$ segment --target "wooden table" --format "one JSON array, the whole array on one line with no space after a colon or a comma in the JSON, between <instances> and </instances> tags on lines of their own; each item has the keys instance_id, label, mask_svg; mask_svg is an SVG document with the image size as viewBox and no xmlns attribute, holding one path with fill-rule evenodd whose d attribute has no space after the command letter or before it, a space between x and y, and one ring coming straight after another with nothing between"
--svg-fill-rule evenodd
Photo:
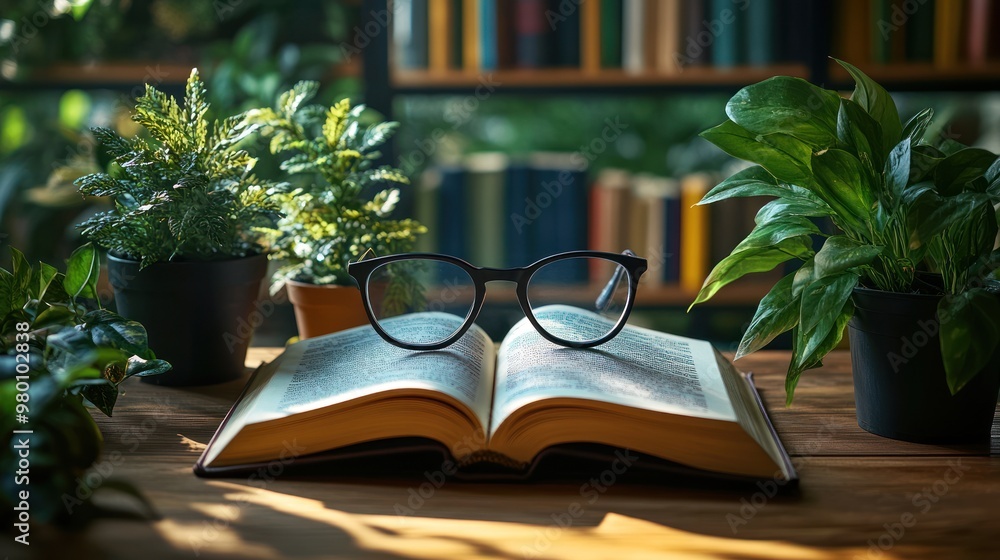
<instances>
[{"instance_id":1,"label":"wooden table","mask_svg":"<svg viewBox=\"0 0 1000 560\"><path fill-rule=\"evenodd\" d=\"M242 382L195 389L162 388L130 381L112 419L98 420L106 438L106 454L116 450L123 455L113 474L131 480L149 496L164 517L158 521L100 520L83 533L63 533L49 528L33 527L30 551L5 539L1 556L46 558L333 558L681 558L812 559L835 558L1000 558L1000 458L990 458L988 447L943 447L897 442L868 434L855 425L849 354L841 350L828 356L825 368L804 375L793 408L784 408L783 373L789 356L783 352L763 352L740 361L741 369L754 371L768 410L802 478L798 494L769 497L765 491L630 484L625 474L567 527L559 526L570 503L579 500L580 484L492 484L446 483L411 514L397 515L396 509L423 480L276 480L265 484L243 480L205 480L194 477L190 468L240 390ZM275 351L252 349L248 364L257 365Z\"/></svg>"}]
</instances>

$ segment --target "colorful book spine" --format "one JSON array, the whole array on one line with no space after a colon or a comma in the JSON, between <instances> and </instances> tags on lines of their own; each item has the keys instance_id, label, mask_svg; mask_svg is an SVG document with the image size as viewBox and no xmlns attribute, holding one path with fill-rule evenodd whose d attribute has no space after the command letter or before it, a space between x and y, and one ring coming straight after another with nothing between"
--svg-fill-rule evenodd
<instances>
[{"instance_id":1,"label":"colorful book spine","mask_svg":"<svg viewBox=\"0 0 1000 560\"><path fill-rule=\"evenodd\" d=\"M442 180L442 174L440 168L432 167L424 171L421 176L420 182L415 192L414 209L415 218L428 229L427 233L418 237L415 246L416 252L432 252L437 251L439 246L438 235L440 231L438 216L438 201L440 197L439 192Z\"/></svg>"},{"instance_id":2,"label":"colorful book spine","mask_svg":"<svg viewBox=\"0 0 1000 560\"><path fill-rule=\"evenodd\" d=\"M601 60L600 64L602 68L622 68L622 54L623 40L622 35L623 11L622 0L600 0L600 54Z\"/></svg>"},{"instance_id":3,"label":"colorful book spine","mask_svg":"<svg viewBox=\"0 0 1000 560\"><path fill-rule=\"evenodd\" d=\"M683 0L682 9L682 34L684 38L681 47L681 61L684 66L701 66L709 64L711 60L711 53L713 40L711 32L705 28L707 14L705 4L700 0Z\"/></svg>"},{"instance_id":4,"label":"colorful book spine","mask_svg":"<svg viewBox=\"0 0 1000 560\"><path fill-rule=\"evenodd\" d=\"M481 69L480 10L480 0L463 0L462 11L463 32L462 39L462 47L463 67L466 71L477 72Z\"/></svg>"},{"instance_id":5,"label":"colorful book spine","mask_svg":"<svg viewBox=\"0 0 1000 560\"><path fill-rule=\"evenodd\" d=\"M962 22L963 4L962 0L937 0L936 5L934 36L934 64L943 67L952 67L958 64L960 50L959 45L962 29Z\"/></svg>"},{"instance_id":6,"label":"colorful book spine","mask_svg":"<svg viewBox=\"0 0 1000 560\"><path fill-rule=\"evenodd\" d=\"M775 19L774 0L752 0L746 7L746 13L745 17L746 29L743 35L744 46L748 64L755 66L766 66L772 64L775 60L775 38L774 25Z\"/></svg>"},{"instance_id":7,"label":"colorful book spine","mask_svg":"<svg viewBox=\"0 0 1000 560\"><path fill-rule=\"evenodd\" d=\"M588 242L586 169L578 165L566 154L537 154L532 161L531 201L537 206L539 215L535 232L532 261L560 252L585 249ZM577 267L569 277L582 282L587 280L588 272L585 261L579 261Z\"/></svg>"},{"instance_id":8,"label":"colorful book spine","mask_svg":"<svg viewBox=\"0 0 1000 560\"><path fill-rule=\"evenodd\" d=\"M581 4L580 25L581 29L579 47L581 59L581 69L585 72L593 73L599 71L601 67L602 46L601 19L602 2L592 1Z\"/></svg>"},{"instance_id":9,"label":"colorful book spine","mask_svg":"<svg viewBox=\"0 0 1000 560\"><path fill-rule=\"evenodd\" d=\"M545 17L546 4L544 0L516 0L516 8L514 22L516 43L515 41L516 66L523 68L536 68L544 66L547 62L547 52L546 35L547 23Z\"/></svg>"},{"instance_id":10,"label":"colorful book spine","mask_svg":"<svg viewBox=\"0 0 1000 560\"><path fill-rule=\"evenodd\" d=\"M625 210L628 204L630 179L629 173L623 170L609 168L601 171L597 176L591 188L590 197L590 225L588 246L591 250L618 253L628 248L625 236ZM607 277L609 270L602 270L596 266L591 271L591 280L598 282Z\"/></svg>"},{"instance_id":11,"label":"colorful book spine","mask_svg":"<svg viewBox=\"0 0 1000 560\"><path fill-rule=\"evenodd\" d=\"M665 74L675 73L681 69L679 56L682 44L681 36L682 26L681 0L664 0L657 8L656 19L657 30L652 36L656 43L655 69L659 72Z\"/></svg>"},{"instance_id":12,"label":"colorful book spine","mask_svg":"<svg viewBox=\"0 0 1000 560\"><path fill-rule=\"evenodd\" d=\"M479 15L480 53L481 58L480 63L480 68L484 70L494 70L498 68L498 44L497 21L497 11L496 0L480 0Z\"/></svg>"},{"instance_id":13,"label":"colorful book spine","mask_svg":"<svg viewBox=\"0 0 1000 560\"><path fill-rule=\"evenodd\" d=\"M966 49L969 62L974 65L980 65L986 62L988 54L988 45L992 10L996 9L991 0L968 0L967 19L967 40Z\"/></svg>"},{"instance_id":14,"label":"colorful book spine","mask_svg":"<svg viewBox=\"0 0 1000 560\"><path fill-rule=\"evenodd\" d=\"M451 52L450 64L453 68L462 69L464 64L464 35L465 37L463 14L463 0L450 0L450 4L452 11L452 15L451 19L452 29L451 35L453 48Z\"/></svg>"},{"instance_id":15,"label":"colorful book spine","mask_svg":"<svg viewBox=\"0 0 1000 560\"><path fill-rule=\"evenodd\" d=\"M673 284L680 282L681 244L681 218L680 183L674 179L667 179L664 186L663 209L664 222L663 233L662 276L664 282Z\"/></svg>"},{"instance_id":16,"label":"colorful book spine","mask_svg":"<svg viewBox=\"0 0 1000 560\"><path fill-rule=\"evenodd\" d=\"M680 288L691 293L698 293L709 272L710 244L710 222L709 207L696 205L713 185L709 174L697 173L684 177L681 182L680 202L681 210Z\"/></svg>"},{"instance_id":17,"label":"colorful book spine","mask_svg":"<svg viewBox=\"0 0 1000 560\"><path fill-rule=\"evenodd\" d=\"M646 41L645 36L646 26L645 22L646 0L623 0L622 62L623 69L627 72L639 74L644 72L646 68Z\"/></svg>"},{"instance_id":18,"label":"colorful book spine","mask_svg":"<svg viewBox=\"0 0 1000 560\"><path fill-rule=\"evenodd\" d=\"M402 3L394 11L392 27L394 51L394 58L398 67L406 69L424 69L428 67L428 7L427 0L398 0Z\"/></svg>"},{"instance_id":19,"label":"colorful book spine","mask_svg":"<svg viewBox=\"0 0 1000 560\"><path fill-rule=\"evenodd\" d=\"M500 153L479 153L468 156L465 163L466 173L466 216L470 255L479 266L504 267L505 251L504 247L506 219L503 213L496 210L503 208L505 199L506 175L509 164L507 156Z\"/></svg>"},{"instance_id":20,"label":"colorful book spine","mask_svg":"<svg viewBox=\"0 0 1000 560\"><path fill-rule=\"evenodd\" d=\"M451 66L451 57L453 41L453 24L451 20L453 15L452 11L451 0L428 0L428 13L430 29L429 38L429 69L436 72L446 72Z\"/></svg>"},{"instance_id":21,"label":"colorful book spine","mask_svg":"<svg viewBox=\"0 0 1000 560\"><path fill-rule=\"evenodd\" d=\"M465 259L470 258L467 230L467 213L468 205L466 201L465 172L462 167L442 167L440 171L441 177L440 185L438 189L437 224L439 229L437 237L439 252Z\"/></svg>"},{"instance_id":22,"label":"colorful book spine","mask_svg":"<svg viewBox=\"0 0 1000 560\"><path fill-rule=\"evenodd\" d=\"M531 202L531 191L532 175L530 167L524 162L512 162L506 172L505 200L504 204L505 230L504 242L505 252L505 266L513 267L518 266L526 266L532 262L532 243L538 217L529 206Z\"/></svg>"},{"instance_id":23,"label":"colorful book spine","mask_svg":"<svg viewBox=\"0 0 1000 560\"><path fill-rule=\"evenodd\" d=\"M741 63L741 31L740 27L741 13L735 6L732 0L711 0L710 9L711 18L709 22L713 29L709 30L715 35L711 58L713 64L716 68L725 69L735 67Z\"/></svg>"}]
</instances>

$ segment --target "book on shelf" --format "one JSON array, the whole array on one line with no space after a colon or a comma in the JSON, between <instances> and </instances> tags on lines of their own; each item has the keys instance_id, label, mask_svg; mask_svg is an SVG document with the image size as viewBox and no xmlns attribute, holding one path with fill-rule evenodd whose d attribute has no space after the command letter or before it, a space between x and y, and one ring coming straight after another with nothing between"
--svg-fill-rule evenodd
<instances>
[{"instance_id":1,"label":"book on shelf","mask_svg":"<svg viewBox=\"0 0 1000 560\"><path fill-rule=\"evenodd\" d=\"M709 207L697 204L715 183L711 175L703 172L686 175L680 182L680 240L681 244L680 255L680 285L683 290L694 293L700 289L709 272L710 260L711 227Z\"/></svg>"},{"instance_id":2,"label":"book on shelf","mask_svg":"<svg viewBox=\"0 0 1000 560\"><path fill-rule=\"evenodd\" d=\"M201 476L235 476L253 472L277 460L287 460L290 445L297 451L292 467L321 464L333 473L338 461L354 461L363 474L367 460L387 456L401 469L409 452L435 450L456 478L526 478L543 463L568 457L579 466L581 457L615 457L633 463L637 470L696 473L727 478L797 480L796 472L767 416L750 376L741 374L708 342L628 326L613 340L595 349L569 349L546 342L524 318L509 331L498 348L477 325L451 347L434 352L406 351L384 342L369 325L295 343L276 359L257 370L197 462L195 472ZM583 328L606 328L607 318L571 306L548 306L535 311L540 319L574 323ZM434 312L398 316L396 329L443 330L455 328L463 320L448 313Z\"/></svg>"},{"instance_id":3,"label":"book on shelf","mask_svg":"<svg viewBox=\"0 0 1000 560\"><path fill-rule=\"evenodd\" d=\"M600 36L601 68L622 68L622 54L623 42L622 33L623 11L623 0L602 0L600 4Z\"/></svg>"},{"instance_id":4,"label":"book on shelf","mask_svg":"<svg viewBox=\"0 0 1000 560\"><path fill-rule=\"evenodd\" d=\"M747 64L754 66L765 66L771 64L775 61L775 21L776 17L775 10L775 0L753 0L745 6L745 14L743 18L746 28L742 35Z\"/></svg>"},{"instance_id":5,"label":"book on shelf","mask_svg":"<svg viewBox=\"0 0 1000 560\"><path fill-rule=\"evenodd\" d=\"M552 55L551 66L558 67L581 68L581 12L584 8L571 2L567 3L563 0L549 0L546 8L545 15L546 28L552 41Z\"/></svg>"},{"instance_id":6,"label":"book on shelf","mask_svg":"<svg viewBox=\"0 0 1000 560\"><path fill-rule=\"evenodd\" d=\"M935 5L934 38L934 64L938 66L949 67L957 65L960 57L960 39L962 35L963 0L936 0Z\"/></svg>"},{"instance_id":7,"label":"book on shelf","mask_svg":"<svg viewBox=\"0 0 1000 560\"><path fill-rule=\"evenodd\" d=\"M428 15L429 29L435 33L429 33L428 58L428 66L431 71L442 72L449 70L453 65L452 53L455 47L454 32L455 27L452 19L454 12L451 0L428 0Z\"/></svg>"},{"instance_id":8,"label":"book on shelf","mask_svg":"<svg viewBox=\"0 0 1000 560\"><path fill-rule=\"evenodd\" d=\"M871 61L878 64L886 64L890 61L891 43L891 36L894 31L898 33L899 29L891 24L892 19L891 0L870 0L871 14L868 19L870 23L869 30L871 37Z\"/></svg>"},{"instance_id":9,"label":"book on shelf","mask_svg":"<svg viewBox=\"0 0 1000 560\"><path fill-rule=\"evenodd\" d=\"M548 58L548 43L546 35L547 24L545 18L545 0L515 0L515 15L513 19L515 32L515 63L518 68L538 68L546 65Z\"/></svg>"},{"instance_id":10,"label":"book on shelf","mask_svg":"<svg viewBox=\"0 0 1000 560\"><path fill-rule=\"evenodd\" d=\"M932 62L934 54L933 47L935 2L927 1L917 9L913 10L905 24L907 28L906 37L906 59L914 62Z\"/></svg>"},{"instance_id":11,"label":"book on shelf","mask_svg":"<svg viewBox=\"0 0 1000 560\"><path fill-rule=\"evenodd\" d=\"M743 15L742 11L736 8L732 0L711 0L709 15L710 31L714 36L714 41L712 45L711 58L714 67L724 69L735 67L744 62L742 40L743 32L742 25Z\"/></svg>"},{"instance_id":12,"label":"book on shelf","mask_svg":"<svg viewBox=\"0 0 1000 560\"><path fill-rule=\"evenodd\" d=\"M504 207L506 173L509 163L506 155L494 152L472 154L466 158L465 171L466 210L463 218L467 220L469 237L470 255L478 266L503 267L505 259L504 234L506 215L496 210Z\"/></svg>"},{"instance_id":13,"label":"book on shelf","mask_svg":"<svg viewBox=\"0 0 1000 560\"><path fill-rule=\"evenodd\" d=\"M399 3L393 7L392 29L394 49L394 59L399 67L409 69L423 69L428 67L428 31L429 27L428 14L428 0L395 0Z\"/></svg>"},{"instance_id":14,"label":"book on shelf","mask_svg":"<svg viewBox=\"0 0 1000 560\"><path fill-rule=\"evenodd\" d=\"M647 54L646 49L646 35L647 27L645 21L646 4L647 0L622 0L623 11L622 22L622 67L626 72L640 74L645 71Z\"/></svg>"},{"instance_id":15,"label":"book on shelf","mask_svg":"<svg viewBox=\"0 0 1000 560\"><path fill-rule=\"evenodd\" d=\"M986 62L988 55L988 44L991 20L991 12L996 9L992 0L967 0L967 33L965 34L967 59L971 64L980 65Z\"/></svg>"}]
</instances>

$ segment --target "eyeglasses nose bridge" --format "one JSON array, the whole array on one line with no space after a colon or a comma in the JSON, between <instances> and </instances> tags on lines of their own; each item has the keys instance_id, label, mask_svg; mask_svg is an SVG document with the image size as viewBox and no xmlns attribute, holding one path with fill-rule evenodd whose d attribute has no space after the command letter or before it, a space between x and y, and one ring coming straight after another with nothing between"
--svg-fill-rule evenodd
<instances>
[{"instance_id":1,"label":"eyeglasses nose bridge","mask_svg":"<svg viewBox=\"0 0 1000 560\"><path fill-rule=\"evenodd\" d=\"M522 269L510 269L483 267L478 270L484 284L489 282L500 281L519 283L527 273Z\"/></svg>"}]
</instances>

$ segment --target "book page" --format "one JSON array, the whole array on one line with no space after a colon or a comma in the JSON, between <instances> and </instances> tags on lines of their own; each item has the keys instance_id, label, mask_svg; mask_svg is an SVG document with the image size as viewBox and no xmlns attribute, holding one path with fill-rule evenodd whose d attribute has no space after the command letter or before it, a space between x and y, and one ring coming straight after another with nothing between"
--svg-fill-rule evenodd
<instances>
[{"instance_id":1,"label":"book page","mask_svg":"<svg viewBox=\"0 0 1000 560\"><path fill-rule=\"evenodd\" d=\"M723 382L712 346L708 342L685 338L627 325L619 335L607 343L592 349L577 349L560 346L545 340L525 318L509 332L498 352L494 406L491 421L491 434L512 412L529 403L552 398L581 398L682 415L735 421L736 417ZM613 323L594 313L569 306L548 306L534 312L539 322L555 321L573 323L585 332L607 332Z\"/></svg>"},{"instance_id":2,"label":"book page","mask_svg":"<svg viewBox=\"0 0 1000 560\"><path fill-rule=\"evenodd\" d=\"M357 398L393 389L424 389L447 394L468 406L475 414L484 429L488 425L495 356L494 344L483 330L475 325L457 342L445 349L437 351L412 351L396 347L383 340L369 324L337 333L302 341L290 346L281 357L276 370L249 415L248 423L265 421L344 402ZM404 315L390 320L405 323L405 327L423 332L440 331L443 338L458 329L463 320L451 314L433 312Z\"/></svg>"}]
</instances>

